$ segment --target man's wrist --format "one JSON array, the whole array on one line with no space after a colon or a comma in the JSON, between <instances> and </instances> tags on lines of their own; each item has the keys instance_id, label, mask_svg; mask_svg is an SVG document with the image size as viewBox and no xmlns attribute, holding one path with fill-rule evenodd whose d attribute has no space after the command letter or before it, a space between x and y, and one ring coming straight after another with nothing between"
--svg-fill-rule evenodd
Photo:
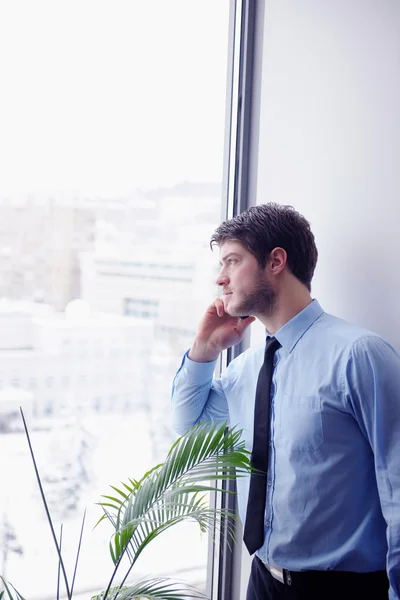
<instances>
[{"instance_id":1,"label":"man's wrist","mask_svg":"<svg viewBox=\"0 0 400 600\"><path fill-rule=\"evenodd\" d=\"M215 361L218 357L220 352L210 348L206 345L199 342L195 340L192 345L187 355L189 359L193 361L202 363L211 362Z\"/></svg>"}]
</instances>

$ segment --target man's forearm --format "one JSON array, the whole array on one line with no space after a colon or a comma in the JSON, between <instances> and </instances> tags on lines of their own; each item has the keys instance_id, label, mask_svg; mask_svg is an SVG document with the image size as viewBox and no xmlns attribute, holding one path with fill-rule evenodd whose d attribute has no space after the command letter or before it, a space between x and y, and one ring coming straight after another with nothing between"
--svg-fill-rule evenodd
<instances>
[{"instance_id":1,"label":"man's forearm","mask_svg":"<svg viewBox=\"0 0 400 600\"><path fill-rule=\"evenodd\" d=\"M174 379L172 393L172 419L174 430L181 434L185 433L188 429L202 420L219 421L227 421L229 414L225 394L220 380L213 380L216 362L222 347L217 336L215 341L206 331L201 335L196 335L191 347L185 356L179 369Z\"/></svg>"},{"instance_id":2,"label":"man's forearm","mask_svg":"<svg viewBox=\"0 0 400 600\"><path fill-rule=\"evenodd\" d=\"M193 361L185 356L179 369L174 379L172 391L172 421L174 429L180 434L184 433L199 421L205 407L209 398L215 365L215 361Z\"/></svg>"}]
</instances>

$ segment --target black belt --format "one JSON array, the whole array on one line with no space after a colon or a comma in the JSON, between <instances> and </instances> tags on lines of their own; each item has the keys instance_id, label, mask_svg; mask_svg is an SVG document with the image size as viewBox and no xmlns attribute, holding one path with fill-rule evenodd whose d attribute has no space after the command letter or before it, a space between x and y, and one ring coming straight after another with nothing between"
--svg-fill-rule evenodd
<instances>
[{"instance_id":1,"label":"black belt","mask_svg":"<svg viewBox=\"0 0 400 600\"><path fill-rule=\"evenodd\" d=\"M256 557L275 579L289 586L294 585L301 580L303 581L309 579L311 582L316 580L323 580L328 586L330 580L335 580L342 577L345 581L355 579L353 578L371 579L371 583L377 578L381 581L388 581L386 571L377 571L360 573L349 571L327 570L318 570L292 571L273 565L267 563L262 560L256 555Z\"/></svg>"}]
</instances>

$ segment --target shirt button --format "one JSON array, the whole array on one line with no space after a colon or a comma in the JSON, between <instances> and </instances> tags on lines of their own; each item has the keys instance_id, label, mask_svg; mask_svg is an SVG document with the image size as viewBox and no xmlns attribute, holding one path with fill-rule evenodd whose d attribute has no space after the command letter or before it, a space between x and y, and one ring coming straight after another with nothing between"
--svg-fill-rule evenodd
<instances>
[{"instance_id":1,"label":"shirt button","mask_svg":"<svg viewBox=\"0 0 400 600\"><path fill-rule=\"evenodd\" d=\"M272 486L272 482L270 481L268 481L268 487L271 487Z\"/></svg>"},{"instance_id":2,"label":"shirt button","mask_svg":"<svg viewBox=\"0 0 400 600\"><path fill-rule=\"evenodd\" d=\"M268 521L265 522L266 527L269 527L270 526L270 522Z\"/></svg>"}]
</instances>

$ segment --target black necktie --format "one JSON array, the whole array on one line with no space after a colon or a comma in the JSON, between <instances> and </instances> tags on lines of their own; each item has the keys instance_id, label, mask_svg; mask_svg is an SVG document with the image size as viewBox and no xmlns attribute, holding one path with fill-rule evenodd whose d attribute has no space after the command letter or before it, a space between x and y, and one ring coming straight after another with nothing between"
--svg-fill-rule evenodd
<instances>
[{"instance_id":1,"label":"black necktie","mask_svg":"<svg viewBox=\"0 0 400 600\"><path fill-rule=\"evenodd\" d=\"M251 460L252 467L258 471L251 474L249 493L243 539L248 550L251 555L264 544L264 519L266 496L269 440L270 421L269 417L270 395L272 378L274 353L281 345L274 337L267 339L264 357L264 362L260 370L257 383L254 416L254 433Z\"/></svg>"}]
</instances>

